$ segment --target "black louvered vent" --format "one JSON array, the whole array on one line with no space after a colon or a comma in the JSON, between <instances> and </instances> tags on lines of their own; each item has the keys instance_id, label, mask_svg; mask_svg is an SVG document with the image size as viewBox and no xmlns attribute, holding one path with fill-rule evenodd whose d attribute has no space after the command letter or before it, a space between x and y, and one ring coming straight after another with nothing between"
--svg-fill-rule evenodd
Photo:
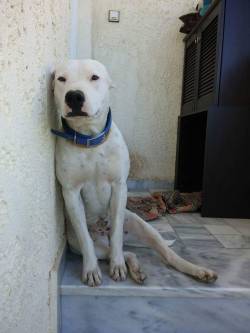
<instances>
[{"instance_id":1,"label":"black louvered vent","mask_svg":"<svg viewBox=\"0 0 250 333\"><path fill-rule=\"evenodd\" d=\"M213 92L215 83L216 67L216 62L217 40L218 18L217 16L207 27L202 33L201 51L200 58L199 86L198 92L199 98L209 94Z\"/></svg>"},{"instance_id":2,"label":"black louvered vent","mask_svg":"<svg viewBox=\"0 0 250 333\"><path fill-rule=\"evenodd\" d=\"M186 50L184 68L184 73L183 94L183 104L185 104L194 100L195 96L195 73L196 69L197 53L197 44L194 42L190 44L190 45Z\"/></svg>"}]
</instances>

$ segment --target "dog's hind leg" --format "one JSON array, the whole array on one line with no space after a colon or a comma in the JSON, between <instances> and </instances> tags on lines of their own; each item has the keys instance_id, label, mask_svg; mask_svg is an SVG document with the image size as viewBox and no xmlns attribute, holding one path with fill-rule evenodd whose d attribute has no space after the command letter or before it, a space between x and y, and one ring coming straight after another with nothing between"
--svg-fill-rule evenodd
<instances>
[{"instance_id":1,"label":"dog's hind leg","mask_svg":"<svg viewBox=\"0 0 250 333\"><path fill-rule=\"evenodd\" d=\"M143 283L146 278L146 275L142 270L138 260L136 254L133 253L128 251L123 252L126 265L128 269L128 271L131 277L136 283L141 284ZM103 242L98 241L97 245L95 242L95 247L97 258L100 260L110 260L110 247L108 246ZM116 281L125 280L126 276L122 277L118 276Z\"/></svg>"},{"instance_id":2,"label":"dog's hind leg","mask_svg":"<svg viewBox=\"0 0 250 333\"><path fill-rule=\"evenodd\" d=\"M170 265L176 269L184 273L192 276L204 282L214 282L217 278L217 274L211 270L196 265L191 263L177 255L173 250L169 248L166 241L162 237L158 231L149 224L147 223L136 214L126 210L125 216L124 231L125 231L134 235L142 242L155 250L160 254L163 259L165 263Z\"/></svg>"},{"instance_id":3,"label":"dog's hind leg","mask_svg":"<svg viewBox=\"0 0 250 333\"><path fill-rule=\"evenodd\" d=\"M136 283L141 284L143 283L146 278L146 274L142 271L136 255L134 253L125 251L124 254L126 265L127 263L128 270L132 278Z\"/></svg>"}]
</instances>

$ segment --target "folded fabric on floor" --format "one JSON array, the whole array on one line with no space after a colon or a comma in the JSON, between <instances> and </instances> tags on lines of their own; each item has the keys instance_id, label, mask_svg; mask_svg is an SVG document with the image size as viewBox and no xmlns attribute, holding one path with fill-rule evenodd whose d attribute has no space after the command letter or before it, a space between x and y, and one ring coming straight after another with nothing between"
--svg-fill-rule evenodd
<instances>
[{"instance_id":1,"label":"folded fabric on floor","mask_svg":"<svg viewBox=\"0 0 250 333\"><path fill-rule=\"evenodd\" d=\"M148 196L142 196L128 197L127 204L127 208L138 215L143 219L147 221L155 220L156 219L160 216L164 215L166 211L166 206L163 200L161 200L157 197L158 198L154 198L154 197L150 195Z\"/></svg>"},{"instance_id":2,"label":"folded fabric on floor","mask_svg":"<svg viewBox=\"0 0 250 333\"><path fill-rule=\"evenodd\" d=\"M186 193L182 193L178 191L166 191L162 192L156 192L151 195L145 196L132 196L128 197L127 208L131 211L136 213L142 218L147 221L151 221L156 219L168 213L173 214L187 212L194 212L200 209L202 202L202 197L201 192Z\"/></svg>"},{"instance_id":3,"label":"folded fabric on floor","mask_svg":"<svg viewBox=\"0 0 250 333\"><path fill-rule=\"evenodd\" d=\"M173 214L187 212L194 212L200 209L202 204L202 192L182 193L178 191L173 191L171 192L153 193L153 196L161 195L163 201L165 202L166 206L166 212Z\"/></svg>"}]
</instances>

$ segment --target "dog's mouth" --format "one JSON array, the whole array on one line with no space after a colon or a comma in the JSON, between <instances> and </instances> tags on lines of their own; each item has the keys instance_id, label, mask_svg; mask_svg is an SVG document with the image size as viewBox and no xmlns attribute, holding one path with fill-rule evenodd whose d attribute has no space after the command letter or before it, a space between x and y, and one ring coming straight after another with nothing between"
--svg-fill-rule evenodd
<instances>
[{"instance_id":1,"label":"dog's mouth","mask_svg":"<svg viewBox=\"0 0 250 333\"><path fill-rule=\"evenodd\" d=\"M89 117L88 113L82 111L78 111L77 112L75 111L71 111L73 112L69 112L66 117L68 118L81 117Z\"/></svg>"}]
</instances>

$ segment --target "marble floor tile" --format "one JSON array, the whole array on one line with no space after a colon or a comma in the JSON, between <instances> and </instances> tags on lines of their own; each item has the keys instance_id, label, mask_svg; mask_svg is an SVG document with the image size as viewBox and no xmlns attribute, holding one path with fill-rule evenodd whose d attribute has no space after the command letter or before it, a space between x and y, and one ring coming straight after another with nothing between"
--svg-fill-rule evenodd
<instances>
[{"instance_id":1,"label":"marble floor tile","mask_svg":"<svg viewBox=\"0 0 250 333\"><path fill-rule=\"evenodd\" d=\"M206 224L210 224L214 225L214 224L218 225L222 225L226 224L224 219L216 218L206 218L202 217L199 213L195 212L197 213L193 213L173 214L168 214L166 215L169 221L169 222L172 226L179 225L200 225L202 226Z\"/></svg>"},{"instance_id":2,"label":"marble floor tile","mask_svg":"<svg viewBox=\"0 0 250 333\"><path fill-rule=\"evenodd\" d=\"M193 299L138 297L124 297L62 296L62 328L61 333L212 333L249 333L250 321L250 300L246 299Z\"/></svg>"},{"instance_id":3,"label":"marble floor tile","mask_svg":"<svg viewBox=\"0 0 250 333\"><path fill-rule=\"evenodd\" d=\"M228 225L239 231L242 234L248 236L250 235L250 220L248 219L226 219L226 221L227 225Z\"/></svg>"},{"instance_id":4,"label":"marble floor tile","mask_svg":"<svg viewBox=\"0 0 250 333\"><path fill-rule=\"evenodd\" d=\"M204 247L208 249L213 249L224 248L224 246L218 240L213 237L213 239L204 240L200 239L188 239L182 238L181 241L183 245L189 248L195 248L199 249Z\"/></svg>"},{"instance_id":5,"label":"marble floor tile","mask_svg":"<svg viewBox=\"0 0 250 333\"><path fill-rule=\"evenodd\" d=\"M225 248L230 249L250 249L250 236L236 235L215 235L216 238Z\"/></svg>"},{"instance_id":6,"label":"marble floor tile","mask_svg":"<svg viewBox=\"0 0 250 333\"><path fill-rule=\"evenodd\" d=\"M142 192L128 192L128 197L147 197L151 196L149 192L144 191Z\"/></svg>"},{"instance_id":7,"label":"marble floor tile","mask_svg":"<svg viewBox=\"0 0 250 333\"><path fill-rule=\"evenodd\" d=\"M129 245L123 248L136 254L143 270L147 275L147 279L143 285L138 285L129 277L124 282L115 282L109 276L109 265L107 261L100 262L103 279L102 285L97 288L90 288L81 283L82 258L70 252L66 254L66 265L60 289L62 310L62 333L165 333L249 333L250 321L250 220L202 218L198 212L185 214L167 215L155 221L149 223L158 230L166 240L175 238L175 243L171 248L182 257L196 264L215 270L218 274L218 280L213 284L203 284L165 265L160 258L154 251L139 244L137 240L129 236L127 240ZM146 191L130 195L150 195Z\"/></svg>"},{"instance_id":8,"label":"marble floor tile","mask_svg":"<svg viewBox=\"0 0 250 333\"><path fill-rule=\"evenodd\" d=\"M148 223L153 226L155 228L160 232L174 232L174 231L173 227L169 224L167 219L163 217L155 221L154 221Z\"/></svg>"},{"instance_id":9,"label":"marble floor tile","mask_svg":"<svg viewBox=\"0 0 250 333\"><path fill-rule=\"evenodd\" d=\"M190 234L182 233L178 232L178 236L179 236L181 240L199 240L203 241L204 240L211 241L215 239L212 235L208 234L208 235L201 234L197 234L193 233L195 234L188 233Z\"/></svg>"},{"instance_id":10,"label":"marble floor tile","mask_svg":"<svg viewBox=\"0 0 250 333\"><path fill-rule=\"evenodd\" d=\"M205 225L205 228L213 235L239 235L240 233L234 228L230 226L226 225Z\"/></svg>"},{"instance_id":11,"label":"marble floor tile","mask_svg":"<svg viewBox=\"0 0 250 333\"><path fill-rule=\"evenodd\" d=\"M177 234L173 231L174 232L161 232L161 236L166 240L174 240L178 238Z\"/></svg>"},{"instance_id":12,"label":"marble floor tile","mask_svg":"<svg viewBox=\"0 0 250 333\"><path fill-rule=\"evenodd\" d=\"M65 272L61 289L63 294L86 294L127 295L127 293L143 295L163 295L171 293L184 295L193 295L195 289L196 296L208 290L214 295L220 290L220 294L223 290L232 290L245 288L250 291L250 237L243 236L235 234L231 235L233 229L237 233L236 225L242 228L248 228L247 220L235 220L202 218L199 213L189 213L185 214L167 215L159 219L149 223L159 231L166 240L176 239L172 248L180 255L191 262L208 267L217 271L219 275L218 281L212 285L207 285L201 284L189 277L166 266L154 251L139 244L137 240L130 236L125 241L128 250L136 253L143 268L148 277L144 285L140 286L136 285L130 278L123 282L118 283L111 280L108 273L109 269L108 263L104 261L100 263L101 269L103 273L103 285L99 288L89 288L82 284L81 279L81 273L82 265L80 257L69 253L67 259L66 271ZM216 238L211 234L216 232ZM227 232L226 236L221 233ZM189 294L189 288L192 288Z\"/></svg>"},{"instance_id":13,"label":"marble floor tile","mask_svg":"<svg viewBox=\"0 0 250 333\"><path fill-rule=\"evenodd\" d=\"M165 218L161 218L157 220L152 222L148 222L151 226L158 230L164 239L169 240L175 241L178 237L174 230L170 225ZM140 242L137 237L136 237L131 234L126 234L128 235L124 235L124 244L130 246L136 247L140 247L147 248L148 246L143 243Z\"/></svg>"},{"instance_id":14,"label":"marble floor tile","mask_svg":"<svg viewBox=\"0 0 250 333\"><path fill-rule=\"evenodd\" d=\"M246 226L234 226L235 229L241 234L245 236L250 236L250 224Z\"/></svg>"},{"instance_id":15,"label":"marble floor tile","mask_svg":"<svg viewBox=\"0 0 250 333\"><path fill-rule=\"evenodd\" d=\"M99 262L103 277L103 282L101 286L97 288L89 288L81 282L82 261L80 256L75 255L69 252L67 255L66 267L61 286L61 291L63 295L115 295L123 296L134 295L152 296L177 295L183 297L198 297L205 294L214 297L224 293L239 292L243 288L246 295L246 287L250 296L250 250L244 249L226 249L222 247L210 246L206 245L211 241L200 241L199 246L194 247L195 240L191 240L192 248L177 241L172 248L178 254L184 258L196 264L214 269L218 273L219 279L213 284L203 284L184 274L166 266L158 255L150 249L129 247L126 249L137 254L137 256L143 270L147 274L147 279L143 285L138 285L128 277L127 281L119 282L113 281L109 276L109 265L106 261Z\"/></svg>"},{"instance_id":16,"label":"marble floor tile","mask_svg":"<svg viewBox=\"0 0 250 333\"><path fill-rule=\"evenodd\" d=\"M180 214L168 214L166 215L171 226L178 226L194 225L200 225L201 223L199 219L199 215L196 213L184 213Z\"/></svg>"},{"instance_id":17,"label":"marble floor tile","mask_svg":"<svg viewBox=\"0 0 250 333\"><path fill-rule=\"evenodd\" d=\"M216 225L214 224L219 225L225 225L226 223L225 219L223 218L215 218L203 217L200 215L196 215L197 220L198 219L200 224L203 225Z\"/></svg>"},{"instance_id":18,"label":"marble floor tile","mask_svg":"<svg viewBox=\"0 0 250 333\"><path fill-rule=\"evenodd\" d=\"M210 234L206 228L202 226L192 225L188 225L190 226L177 226L173 227L174 229L177 233L190 234L211 235Z\"/></svg>"},{"instance_id":19,"label":"marble floor tile","mask_svg":"<svg viewBox=\"0 0 250 333\"><path fill-rule=\"evenodd\" d=\"M199 221L200 225L204 225L206 224L210 225L210 224L214 225L214 224L218 225L222 225L226 224L226 222L224 218L214 218L206 217L202 217L200 213L195 213L195 218Z\"/></svg>"},{"instance_id":20,"label":"marble floor tile","mask_svg":"<svg viewBox=\"0 0 250 333\"><path fill-rule=\"evenodd\" d=\"M144 243L140 242L135 238L132 238L131 236L131 238L124 240L124 245L128 247L137 248L145 248L149 249L149 246ZM171 247L176 241L178 237L175 233L161 233L161 236L166 240L167 244L167 245Z\"/></svg>"},{"instance_id":21,"label":"marble floor tile","mask_svg":"<svg viewBox=\"0 0 250 333\"><path fill-rule=\"evenodd\" d=\"M250 219L225 219L225 223L234 227L237 226L249 226L250 228Z\"/></svg>"},{"instance_id":22,"label":"marble floor tile","mask_svg":"<svg viewBox=\"0 0 250 333\"><path fill-rule=\"evenodd\" d=\"M214 237L208 232L206 228L202 226L190 225L191 226L180 227L178 226L174 227L174 229L177 234L182 240L186 239L201 240L214 240Z\"/></svg>"}]
</instances>

